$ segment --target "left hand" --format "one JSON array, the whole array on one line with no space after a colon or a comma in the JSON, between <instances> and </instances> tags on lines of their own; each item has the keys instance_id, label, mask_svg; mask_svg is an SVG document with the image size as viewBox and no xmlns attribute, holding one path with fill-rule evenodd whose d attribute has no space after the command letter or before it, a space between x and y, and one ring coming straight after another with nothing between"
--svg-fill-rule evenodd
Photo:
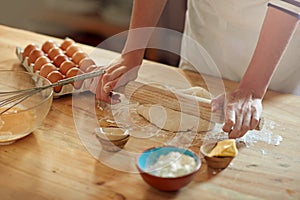
<instances>
[{"instance_id":1,"label":"left hand","mask_svg":"<svg viewBox=\"0 0 300 200\"><path fill-rule=\"evenodd\" d=\"M238 89L230 93L224 94L219 96L212 100L212 104L213 112L219 109L224 109L224 113L225 117L224 120L223 131L228 132L229 134L229 138L238 138L244 136L248 130L252 130L255 129L259 122L262 112L262 99L253 97L252 92L246 90Z\"/></svg>"},{"instance_id":2,"label":"left hand","mask_svg":"<svg viewBox=\"0 0 300 200\"><path fill-rule=\"evenodd\" d=\"M112 92L121 87L126 85L128 82L136 79L138 75L138 71L142 62L143 58L143 51L133 51L126 54L123 54L112 62L109 66L105 68L106 73L102 75L93 79L92 84L88 87L90 91L96 94L96 98L104 102L111 104L115 104L120 102L119 95Z\"/></svg>"}]
</instances>

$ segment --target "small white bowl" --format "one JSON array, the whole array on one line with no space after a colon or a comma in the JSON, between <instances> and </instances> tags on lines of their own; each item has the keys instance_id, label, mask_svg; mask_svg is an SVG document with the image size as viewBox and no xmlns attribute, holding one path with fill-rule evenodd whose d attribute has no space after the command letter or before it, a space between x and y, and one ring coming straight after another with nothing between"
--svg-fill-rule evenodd
<instances>
[{"instance_id":1,"label":"small white bowl","mask_svg":"<svg viewBox=\"0 0 300 200\"><path fill-rule=\"evenodd\" d=\"M104 127L100 127L95 129L95 133L97 138L101 144L103 148L103 150L111 152L115 152L119 151L124 148L124 147L128 141L130 136L129 132L127 129L117 128L113 128L109 127L105 128Z\"/></svg>"}]
</instances>

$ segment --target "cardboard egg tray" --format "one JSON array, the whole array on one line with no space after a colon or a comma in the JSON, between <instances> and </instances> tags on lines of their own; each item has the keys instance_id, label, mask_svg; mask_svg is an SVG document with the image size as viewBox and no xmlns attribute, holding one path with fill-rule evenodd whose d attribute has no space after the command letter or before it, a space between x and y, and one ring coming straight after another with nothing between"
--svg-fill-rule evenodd
<instances>
[{"instance_id":1,"label":"cardboard egg tray","mask_svg":"<svg viewBox=\"0 0 300 200\"><path fill-rule=\"evenodd\" d=\"M63 85L60 91L59 92L55 92L54 90L54 97L59 97L63 95L75 93L79 93L81 92L88 91L87 87L85 86L85 82L83 82L82 86L79 88L75 89L73 85L71 84ZM38 74L41 72L38 70L34 71L34 63L29 64L28 61L29 57L27 55L24 59L23 57L23 53L24 51L25 50L20 47L16 47L16 53L19 60L20 60L22 65L25 69L27 71L31 73L35 73ZM49 58L51 62L52 64L53 62L54 61ZM39 49L39 45L36 44L36 45ZM72 61L72 60L70 57L69 59ZM47 56L47 53L44 54ZM56 69L59 71L59 68ZM79 65L75 66L78 67L78 66ZM64 53L66 56L65 52Z\"/></svg>"}]
</instances>

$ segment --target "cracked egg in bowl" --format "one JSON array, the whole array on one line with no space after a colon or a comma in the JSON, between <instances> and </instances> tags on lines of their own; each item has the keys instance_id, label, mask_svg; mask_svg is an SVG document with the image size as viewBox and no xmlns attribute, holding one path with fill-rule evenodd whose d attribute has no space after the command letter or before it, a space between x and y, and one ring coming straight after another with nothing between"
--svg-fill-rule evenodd
<instances>
[{"instance_id":1,"label":"cracked egg in bowl","mask_svg":"<svg viewBox=\"0 0 300 200\"><path fill-rule=\"evenodd\" d=\"M47 115L50 109L52 103L53 97L53 89L49 88L32 95L28 95L28 92L20 93L21 90L33 89L42 86L49 85L50 83L47 79L36 74L22 71L0 70L0 140L0 144L10 144L32 133L35 129L39 127ZM21 98L15 98L15 95L20 95L25 98L20 102ZM10 107L16 103L17 104L11 108Z\"/></svg>"}]
</instances>

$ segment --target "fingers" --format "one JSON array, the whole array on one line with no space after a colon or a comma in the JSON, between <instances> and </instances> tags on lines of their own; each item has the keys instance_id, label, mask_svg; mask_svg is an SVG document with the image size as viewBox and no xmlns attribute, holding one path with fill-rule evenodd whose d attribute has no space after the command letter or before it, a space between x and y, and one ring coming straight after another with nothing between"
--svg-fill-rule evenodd
<instances>
[{"instance_id":1,"label":"fingers","mask_svg":"<svg viewBox=\"0 0 300 200\"><path fill-rule=\"evenodd\" d=\"M110 74L108 73L102 78L103 90L106 94L109 94L111 91L123 86L130 80L129 75L130 71L129 73L126 68L127 67L121 66L111 73Z\"/></svg>"},{"instance_id":2,"label":"fingers","mask_svg":"<svg viewBox=\"0 0 300 200\"><path fill-rule=\"evenodd\" d=\"M247 104L243 106L245 107L240 108L236 114L236 122L234 125L232 130L230 131L229 132L229 138L237 138L241 137L246 134L246 132L250 129L251 115L251 108L250 104Z\"/></svg>"},{"instance_id":3,"label":"fingers","mask_svg":"<svg viewBox=\"0 0 300 200\"><path fill-rule=\"evenodd\" d=\"M254 100L254 105L252 109L252 118L250 124L250 130L251 130L255 129L258 125L261 117L262 111L262 106L261 102L260 102L256 100Z\"/></svg>"},{"instance_id":4,"label":"fingers","mask_svg":"<svg viewBox=\"0 0 300 200\"><path fill-rule=\"evenodd\" d=\"M102 76L103 75L95 77L94 78L86 79L84 82L85 86L92 92L95 93L96 91L97 85ZM100 67L97 67L93 68L94 69L88 72L90 72L94 71L99 70Z\"/></svg>"},{"instance_id":5,"label":"fingers","mask_svg":"<svg viewBox=\"0 0 300 200\"><path fill-rule=\"evenodd\" d=\"M119 103L120 101L119 96L114 94L114 90L122 86L126 85L129 81L134 80L137 76L139 67L127 68L129 67L123 66L114 66L112 67L107 69L106 72L100 79L95 87L96 98L107 103L114 104Z\"/></svg>"},{"instance_id":6,"label":"fingers","mask_svg":"<svg viewBox=\"0 0 300 200\"><path fill-rule=\"evenodd\" d=\"M124 66L115 66L110 68L109 68L105 74L102 77L100 81L97 86L96 94L96 98L108 103L113 104L119 103L120 101L118 97L120 96L114 94L113 91L116 87L116 86L119 81L121 76L125 74L126 70L126 67Z\"/></svg>"},{"instance_id":7,"label":"fingers","mask_svg":"<svg viewBox=\"0 0 300 200\"><path fill-rule=\"evenodd\" d=\"M119 97L118 99L119 96L114 94L113 91L115 89L127 83L127 81L120 81L122 78L122 76L125 77L127 72L127 68L124 66L120 66L116 68L110 68L107 72L107 73L103 75L101 80L97 87L96 96L96 98L111 104L115 104L120 102Z\"/></svg>"},{"instance_id":8,"label":"fingers","mask_svg":"<svg viewBox=\"0 0 300 200\"><path fill-rule=\"evenodd\" d=\"M239 135L244 136L242 135L246 134L247 131L250 130L250 125L252 116L251 109L251 105L248 105L246 108L246 109L243 114L242 124L241 129Z\"/></svg>"},{"instance_id":9,"label":"fingers","mask_svg":"<svg viewBox=\"0 0 300 200\"><path fill-rule=\"evenodd\" d=\"M126 67L124 66L120 66L116 68L115 67L109 68L103 76L103 82L107 82L106 83L113 80L117 79L119 77L124 74L124 71L126 71Z\"/></svg>"},{"instance_id":10,"label":"fingers","mask_svg":"<svg viewBox=\"0 0 300 200\"><path fill-rule=\"evenodd\" d=\"M107 69L105 74L101 75L103 76L96 77L92 79L86 80L86 85L89 89L92 92L96 94L96 98L107 103L114 104L118 103L120 102L119 95L113 93L113 89L115 88L117 81L118 83L119 78L123 73L125 67L118 67L114 66L112 67Z\"/></svg>"},{"instance_id":11,"label":"fingers","mask_svg":"<svg viewBox=\"0 0 300 200\"><path fill-rule=\"evenodd\" d=\"M114 89L113 85L106 84L103 80L103 76L102 79L100 79L96 87L96 99L100 99L100 100L110 104L115 104L120 102L119 98L118 98L119 96L113 93L113 89Z\"/></svg>"},{"instance_id":12,"label":"fingers","mask_svg":"<svg viewBox=\"0 0 300 200\"><path fill-rule=\"evenodd\" d=\"M144 54L144 50L139 51L134 51L123 54L116 58L112 62L109 66L105 68L105 73L100 77L95 78L88 83L90 90L96 94L96 98L107 103L114 104L120 102L119 98L120 96L115 93L114 94L114 90L123 85L136 78L138 73L138 70L142 63Z\"/></svg>"},{"instance_id":13,"label":"fingers","mask_svg":"<svg viewBox=\"0 0 300 200\"><path fill-rule=\"evenodd\" d=\"M235 94L231 95L227 98L229 102L226 102L225 109L225 119L223 127L223 131L228 132L229 138L238 138L244 136L247 132L248 131L254 129L258 125L260 117L262 112L262 108L261 99L255 99L253 100L251 96L247 95Z\"/></svg>"},{"instance_id":14,"label":"fingers","mask_svg":"<svg viewBox=\"0 0 300 200\"><path fill-rule=\"evenodd\" d=\"M230 109L232 108L227 108L227 110L225 112L225 123L223 127L223 131L228 132L230 132L232 129L235 123L236 115L234 111L235 110Z\"/></svg>"},{"instance_id":15,"label":"fingers","mask_svg":"<svg viewBox=\"0 0 300 200\"><path fill-rule=\"evenodd\" d=\"M224 106L225 96L223 93L222 95L220 95L213 99L212 100L211 105L212 103L212 112L217 112L219 110L223 109Z\"/></svg>"},{"instance_id":16,"label":"fingers","mask_svg":"<svg viewBox=\"0 0 300 200\"><path fill-rule=\"evenodd\" d=\"M250 123L250 130L251 130L255 129L258 125L259 124L260 116L258 112L259 111L255 111L254 113L253 111L253 115Z\"/></svg>"}]
</instances>

